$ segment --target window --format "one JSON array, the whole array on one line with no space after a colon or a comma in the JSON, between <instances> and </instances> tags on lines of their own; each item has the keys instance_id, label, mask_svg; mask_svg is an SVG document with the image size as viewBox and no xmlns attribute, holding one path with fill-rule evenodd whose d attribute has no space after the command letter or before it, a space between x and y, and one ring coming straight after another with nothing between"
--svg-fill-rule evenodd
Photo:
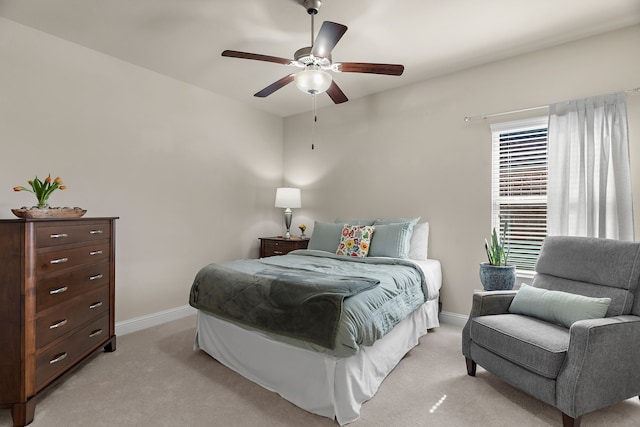
<instances>
[{"instance_id":1,"label":"window","mask_svg":"<svg viewBox=\"0 0 640 427\"><path fill-rule=\"evenodd\" d=\"M509 252L509 263L516 265L517 275L524 277L532 277L536 261L547 232L547 142L548 117L539 118L492 125L492 226L502 234L505 222L508 224L506 236L506 245Z\"/></svg>"}]
</instances>

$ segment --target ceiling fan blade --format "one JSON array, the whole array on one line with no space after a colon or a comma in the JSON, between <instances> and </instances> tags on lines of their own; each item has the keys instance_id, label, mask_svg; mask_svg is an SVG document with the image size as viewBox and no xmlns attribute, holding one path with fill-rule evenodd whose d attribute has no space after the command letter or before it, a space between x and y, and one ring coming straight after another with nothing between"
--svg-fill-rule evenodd
<instances>
[{"instance_id":1,"label":"ceiling fan blade","mask_svg":"<svg viewBox=\"0 0 640 427\"><path fill-rule=\"evenodd\" d=\"M326 92L333 101L336 104L338 104L348 101L348 99L341 89L339 87L333 80L330 86L327 90Z\"/></svg>"},{"instance_id":2,"label":"ceiling fan blade","mask_svg":"<svg viewBox=\"0 0 640 427\"><path fill-rule=\"evenodd\" d=\"M353 62L343 62L336 65L339 72L367 73L399 76L403 74L404 69L404 65L394 64L361 63Z\"/></svg>"},{"instance_id":3,"label":"ceiling fan blade","mask_svg":"<svg viewBox=\"0 0 640 427\"><path fill-rule=\"evenodd\" d=\"M329 21L324 21L315 40L311 53L316 57L327 58L331 53L331 52L341 38L347 30L347 27L341 24Z\"/></svg>"},{"instance_id":4,"label":"ceiling fan blade","mask_svg":"<svg viewBox=\"0 0 640 427\"><path fill-rule=\"evenodd\" d=\"M283 87L290 83L294 80L294 74L290 74L282 78L263 89L255 94L253 96L260 97L266 97Z\"/></svg>"},{"instance_id":5,"label":"ceiling fan blade","mask_svg":"<svg viewBox=\"0 0 640 427\"><path fill-rule=\"evenodd\" d=\"M226 50L222 52L222 56L262 61L277 63L287 65L292 62L290 59L258 54L242 52L238 51L230 50Z\"/></svg>"}]
</instances>

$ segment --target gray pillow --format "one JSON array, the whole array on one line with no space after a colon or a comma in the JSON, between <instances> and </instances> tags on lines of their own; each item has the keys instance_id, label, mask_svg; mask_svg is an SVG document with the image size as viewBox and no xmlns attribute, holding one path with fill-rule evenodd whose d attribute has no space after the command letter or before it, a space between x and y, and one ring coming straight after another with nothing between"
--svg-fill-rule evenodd
<instances>
[{"instance_id":1,"label":"gray pillow","mask_svg":"<svg viewBox=\"0 0 640 427\"><path fill-rule=\"evenodd\" d=\"M544 289L522 284L515 296L508 310L511 313L531 316L570 328L573 323L580 320L600 318L604 318L612 298L596 298L564 292Z\"/></svg>"},{"instance_id":2,"label":"gray pillow","mask_svg":"<svg viewBox=\"0 0 640 427\"><path fill-rule=\"evenodd\" d=\"M412 227L416 225L420 219L420 217L416 217L418 218L393 218L377 219L376 218L372 225L384 225L388 224L405 223L405 222L410 223Z\"/></svg>"},{"instance_id":3,"label":"gray pillow","mask_svg":"<svg viewBox=\"0 0 640 427\"><path fill-rule=\"evenodd\" d=\"M346 219L339 217L338 216L334 222L339 223L343 225L347 224L352 225L363 225L370 226L374 224L374 219Z\"/></svg>"},{"instance_id":4,"label":"gray pillow","mask_svg":"<svg viewBox=\"0 0 640 427\"><path fill-rule=\"evenodd\" d=\"M344 225L340 223L326 223L315 221L314 224L314 228L308 245L308 249L326 251L334 254L340 242L341 233Z\"/></svg>"},{"instance_id":5,"label":"gray pillow","mask_svg":"<svg viewBox=\"0 0 640 427\"><path fill-rule=\"evenodd\" d=\"M410 245L411 233L413 226L407 222L402 223L382 225L374 225L375 228L369 251L368 256L373 257L383 257L408 258Z\"/></svg>"}]
</instances>

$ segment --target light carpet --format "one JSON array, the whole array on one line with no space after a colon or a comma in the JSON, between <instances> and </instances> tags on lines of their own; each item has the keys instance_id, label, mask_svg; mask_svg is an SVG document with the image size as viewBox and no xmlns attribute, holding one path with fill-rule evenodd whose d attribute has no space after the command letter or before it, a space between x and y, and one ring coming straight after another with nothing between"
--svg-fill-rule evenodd
<instances>
[{"instance_id":1,"label":"light carpet","mask_svg":"<svg viewBox=\"0 0 640 427\"><path fill-rule=\"evenodd\" d=\"M182 319L117 338L117 350L113 353L100 353L70 376L44 393L37 403L33 427L116 426L245 426L337 427L336 421L308 413L273 393L245 379L202 352L192 350L195 330L195 316ZM464 359L460 352L461 328L445 324L421 338L420 344L407 355L383 383L374 398L362 406L361 419L350 425L354 427L457 426L561 426L561 416L558 410L511 387L479 367L476 378L467 376ZM637 427L640 416L640 401L637 397L583 416L582 427L599 426ZM10 410L3 407L0 411L0 426L12 426Z\"/></svg>"}]
</instances>

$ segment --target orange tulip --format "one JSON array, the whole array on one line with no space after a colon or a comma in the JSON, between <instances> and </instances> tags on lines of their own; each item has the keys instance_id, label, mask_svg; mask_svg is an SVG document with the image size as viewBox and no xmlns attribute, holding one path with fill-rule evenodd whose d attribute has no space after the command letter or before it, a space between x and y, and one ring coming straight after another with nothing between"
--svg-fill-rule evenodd
<instances>
[{"instance_id":1,"label":"orange tulip","mask_svg":"<svg viewBox=\"0 0 640 427\"><path fill-rule=\"evenodd\" d=\"M27 191L34 194L38 200L38 207L44 207L48 206L48 200L50 196L56 189L65 190L67 187L59 176L52 180L50 173L42 182L37 176L32 180L28 181L31 187L31 189L21 186L13 187L14 191Z\"/></svg>"}]
</instances>

